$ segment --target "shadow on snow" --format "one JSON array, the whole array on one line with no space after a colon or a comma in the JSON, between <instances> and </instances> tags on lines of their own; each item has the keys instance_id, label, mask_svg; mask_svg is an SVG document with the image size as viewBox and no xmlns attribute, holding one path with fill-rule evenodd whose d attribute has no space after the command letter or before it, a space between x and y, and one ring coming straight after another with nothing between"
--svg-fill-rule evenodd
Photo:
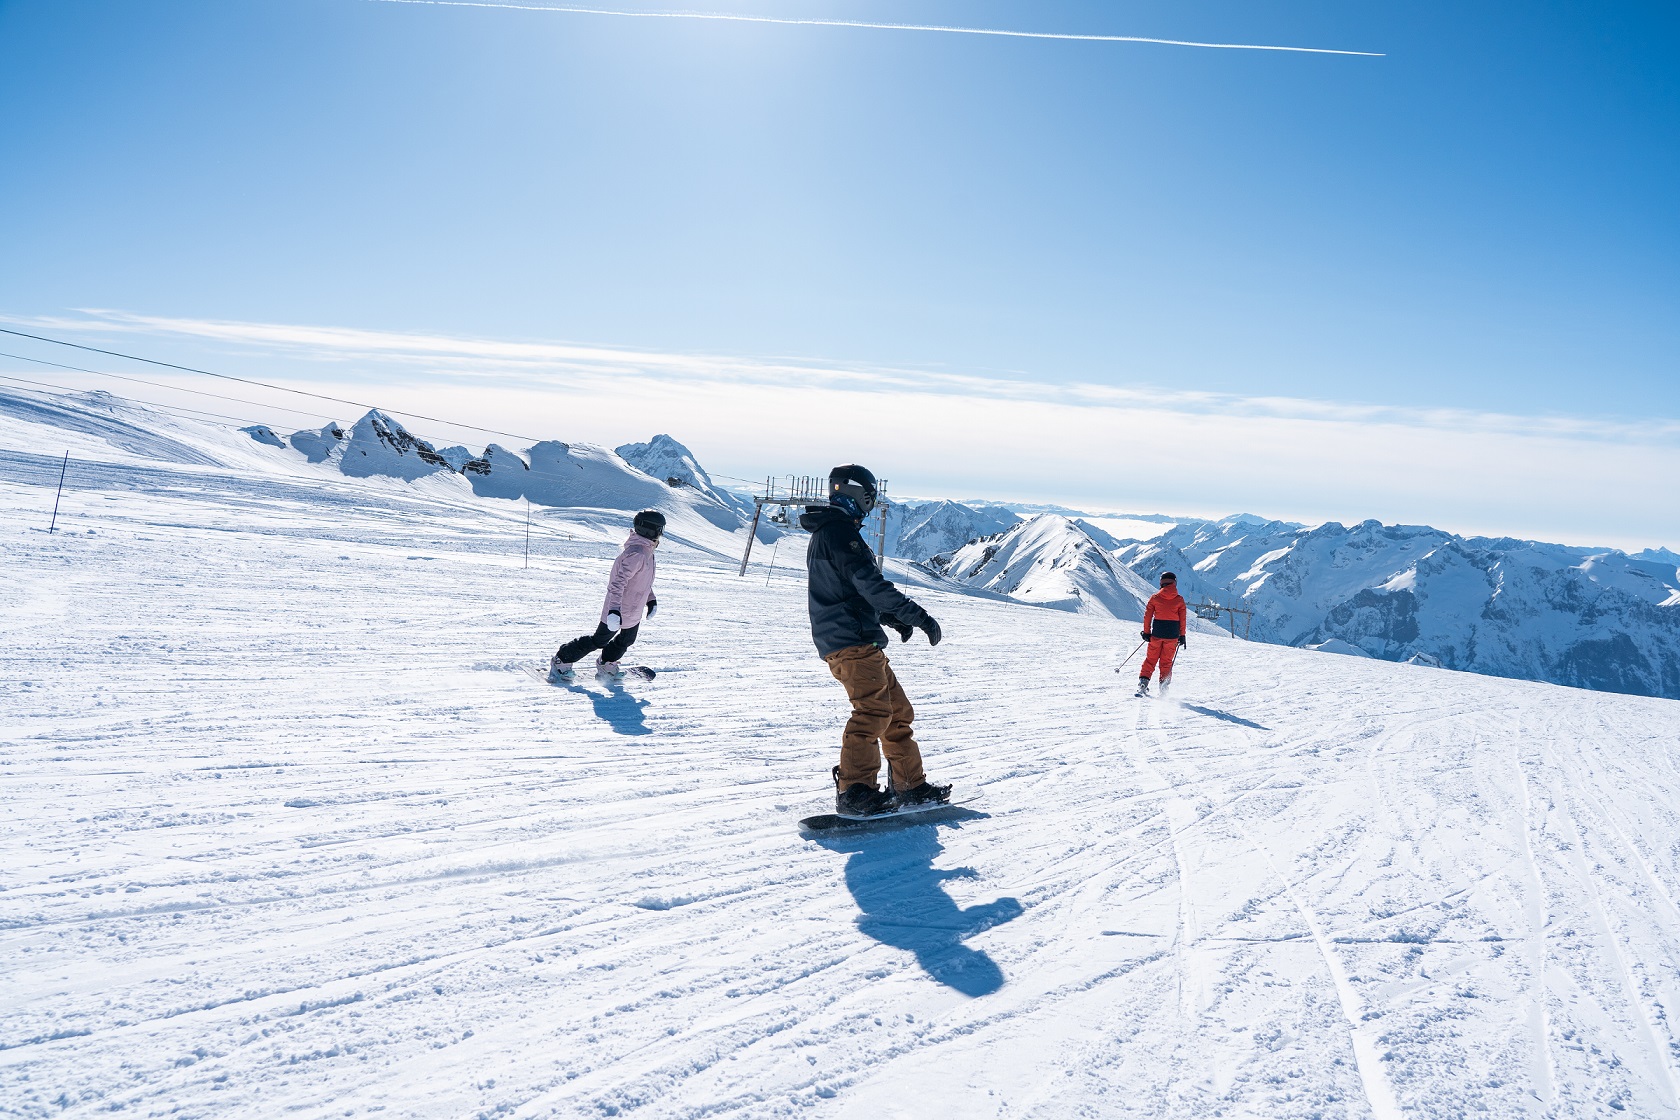
<instances>
[{"instance_id":1,"label":"shadow on snow","mask_svg":"<svg viewBox=\"0 0 1680 1120\"><path fill-rule=\"evenodd\" d=\"M1021 915L1024 907L1012 896L963 909L944 891L944 880L978 878L973 868L938 870L931 865L943 850L938 837L938 824L928 823L885 834L865 832L821 836L815 841L829 850L848 855L844 880L860 910L856 928L880 943L912 953L930 978L969 996L983 996L999 990L1005 981L1001 969L987 954L962 944L965 939Z\"/></svg>"},{"instance_id":2,"label":"shadow on snow","mask_svg":"<svg viewBox=\"0 0 1680 1120\"><path fill-rule=\"evenodd\" d=\"M619 682L611 682L606 693L597 692L578 684L563 685L568 691L588 697L593 707L595 716L604 721L618 734L630 736L648 735L652 733L645 720L644 712L649 702L629 693Z\"/></svg>"},{"instance_id":3,"label":"shadow on snow","mask_svg":"<svg viewBox=\"0 0 1680 1120\"><path fill-rule=\"evenodd\" d=\"M1185 703L1181 706L1186 709L1206 716L1253 729L1262 730L1271 730L1259 724L1229 713L1189 703Z\"/></svg>"}]
</instances>

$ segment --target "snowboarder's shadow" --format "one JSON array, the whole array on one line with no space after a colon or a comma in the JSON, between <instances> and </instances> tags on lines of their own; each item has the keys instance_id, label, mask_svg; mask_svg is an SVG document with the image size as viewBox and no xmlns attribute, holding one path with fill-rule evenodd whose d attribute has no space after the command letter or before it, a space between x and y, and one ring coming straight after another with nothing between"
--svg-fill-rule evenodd
<instances>
[{"instance_id":1,"label":"snowboarder's shadow","mask_svg":"<svg viewBox=\"0 0 1680 1120\"><path fill-rule=\"evenodd\" d=\"M860 911L857 929L881 943L913 953L921 967L933 980L975 998L998 991L1005 981L1001 969L987 954L962 944L965 939L1021 915L1023 908L1017 899L1009 897L962 909L943 889L945 879L978 877L974 869L937 870L931 865L942 850L935 825L929 824L886 835L855 834L821 838L818 843L829 850L849 854L844 879Z\"/></svg>"},{"instance_id":2,"label":"snowboarder's shadow","mask_svg":"<svg viewBox=\"0 0 1680 1120\"><path fill-rule=\"evenodd\" d=\"M606 723L618 734L632 736L653 734L645 720L644 711L649 702L630 693L618 682L607 683L607 693L598 692L578 684L566 684L567 690L588 697L593 707L595 715Z\"/></svg>"}]
</instances>

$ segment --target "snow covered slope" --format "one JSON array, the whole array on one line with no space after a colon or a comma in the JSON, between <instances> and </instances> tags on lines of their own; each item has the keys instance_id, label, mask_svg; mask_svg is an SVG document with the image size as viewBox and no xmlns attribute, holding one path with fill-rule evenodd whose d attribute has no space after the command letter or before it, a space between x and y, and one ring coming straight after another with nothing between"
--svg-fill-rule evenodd
<instances>
[{"instance_id":1,"label":"snow covered slope","mask_svg":"<svg viewBox=\"0 0 1680 1120\"><path fill-rule=\"evenodd\" d=\"M234 473L252 485L301 482L339 493L347 484L356 492L375 491L424 496L457 505L478 517L514 516L514 511L483 499L517 500L522 524L527 497L540 531L617 541L626 533L630 511L654 506L667 514L671 542L719 556L739 555L745 540L744 524L734 509L690 487L672 487L633 468L610 449L547 440L518 453L494 444L454 468L460 447L439 451L386 414L373 410L351 427L334 422L283 437L262 424L241 428L167 413L106 393L49 393L0 388L0 448L71 450L72 477L79 461L179 466L200 473Z\"/></svg>"},{"instance_id":2,"label":"snow covered slope","mask_svg":"<svg viewBox=\"0 0 1680 1120\"><path fill-rule=\"evenodd\" d=\"M1256 612L1252 637L1306 647L1336 640L1383 660L1425 660L1451 668L1635 694L1680 697L1680 570L1658 552L1632 557L1614 550L1594 550L1510 539L1462 538L1430 527L1328 523L1312 528L1234 518L1225 522L1185 524L1152 541L1124 546L1116 555L1146 577L1172 567L1189 595L1241 602Z\"/></svg>"},{"instance_id":3,"label":"snow covered slope","mask_svg":"<svg viewBox=\"0 0 1680 1120\"><path fill-rule=\"evenodd\" d=\"M846 701L809 643L795 537L738 580L731 559L674 541L660 552L659 602L634 657L663 671L651 685L547 687L528 675L561 640L593 624L617 540L589 510L554 510L523 569L523 507L471 497L460 477L354 479L234 433L225 441L140 416L0 408L0 776L0 1110L15 1116L194 1116L1032 1118L1680 1117L1680 704L1229 640L1196 641L1179 661L1176 703L1127 700L1110 669L1132 629L1105 617L921 589L947 640L891 647L933 775L984 793L969 812L894 832L812 841L793 822L824 807ZM63 447L73 452L58 533L45 533Z\"/></svg>"},{"instance_id":4,"label":"snow covered slope","mask_svg":"<svg viewBox=\"0 0 1680 1120\"><path fill-rule=\"evenodd\" d=\"M1154 590L1131 569L1113 560L1089 534L1061 514L1041 514L1003 533L971 542L951 554L933 557L928 566L958 584L997 592L1027 603L1133 621L1142 619L1146 602ZM1193 619L1193 629L1212 630Z\"/></svg>"},{"instance_id":5,"label":"snow covered slope","mask_svg":"<svg viewBox=\"0 0 1680 1120\"><path fill-rule=\"evenodd\" d=\"M172 418L136 407L108 392L58 394L0 387L0 446L23 452L56 456L63 453L95 455L103 460L130 463L157 463L190 467L225 467L241 456L216 455L198 445L197 434L210 431L226 439L226 429L200 425L177 425ZM252 439L242 435L227 441L247 448ZM243 457L247 462L261 457L262 453L252 449Z\"/></svg>"}]
</instances>

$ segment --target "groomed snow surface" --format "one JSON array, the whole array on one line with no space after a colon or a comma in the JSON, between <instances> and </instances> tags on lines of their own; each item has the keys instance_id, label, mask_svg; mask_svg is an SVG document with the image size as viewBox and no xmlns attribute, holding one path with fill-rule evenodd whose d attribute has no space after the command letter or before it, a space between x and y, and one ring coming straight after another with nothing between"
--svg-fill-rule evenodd
<instances>
[{"instance_id":1,"label":"groomed snow surface","mask_svg":"<svg viewBox=\"0 0 1680 1120\"><path fill-rule=\"evenodd\" d=\"M559 641L592 626L624 514L580 509L542 521L523 569L523 506L388 480L339 481L251 466L96 464L75 456L57 534L45 533L58 458L34 449L2 451L0 713L0 1113L10 1116L799 1117L1542 1117L1679 1115L1680 705L1195 635L1170 701L1132 701L1131 624L916 587L948 635L941 647L893 645L932 774L984 795L960 820L817 842L797 833L797 818L826 808L844 697L808 644L797 540L759 549L746 579L735 578L727 533L661 549L660 611L630 659L661 670L652 684L547 686L530 676Z\"/></svg>"}]
</instances>

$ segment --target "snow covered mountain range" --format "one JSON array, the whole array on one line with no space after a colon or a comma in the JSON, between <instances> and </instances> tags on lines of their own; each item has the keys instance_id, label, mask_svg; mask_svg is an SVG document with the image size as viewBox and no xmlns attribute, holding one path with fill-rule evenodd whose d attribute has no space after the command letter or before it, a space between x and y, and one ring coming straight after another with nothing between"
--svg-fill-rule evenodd
<instances>
[{"instance_id":1,"label":"snow covered mountain range","mask_svg":"<svg viewBox=\"0 0 1680 1120\"><path fill-rule=\"evenodd\" d=\"M1241 515L1219 521L1185 519L1150 541L1118 541L1094 523L1056 513L1040 513L1030 520L925 558L926 567L956 582L1046 606L1136 620L1163 571L1175 571L1181 593L1192 602L1239 607L1253 612L1248 637L1265 642L1614 692L1680 698L1680 563L1669 549L1649 549L1637 554L1509 539L1465 538L1426 526L1386 526L1373 520L1349 527L1333 522L1311 527Z\"/></svg>"},{"instance_id":2,"label":"snow covered mountain range","mask_svg":"<svg viewBox=\"0 0 1680 1120\"><path fill-rule=\"evenodd\" d=\"M1001 532L1021 522L1019 516L1007 509L974 507L948 500L895 503L887 511L887 555L910 560L924 561L939 553L953 551L973 540Z\"/></svg>"},{"instance_id":3,"label":"snow covered mountain range","mask_svg":"<svg viewBox=\"0 0 1680 1120\"><path fill-rule=\"evenodd\" d=\"M1128 620L1140 620L1154 588L1134 571L1110 555L1086 528L1060 514L1042 513L1000 533L970 542L952 552L933 556L926 566L954 582L1008 595L1023 602L1075 612ZM1209 631L1216 628L1196 618L1191 629Z\"/></svg>"},{"instance_id":4,"label":"snow covered mountain range","mask_svg":"<svg viewBox=\"0 0 1680 1120\"><path fill-rule=\"evenodd\" d=\"M621 445L615 449L617 454L634 468L651 477L665 481L669 486L688 486L743 516L750 516L754 504L733 491L717 486L689 449L669 435L659 434L648 442Z\"/></svg>"},{"instance_id":5,"label":"snow covered mountain range","mask_svg":"<svg viewBox=\"0 0 1680 1120\"><path fill-rule=\"evenodd\" d=\"M1511 539L1465 538L1425 526L1327 523L1316 527L1236 520L1183 523L1153 540L1126 544L1115 555L1146 578L1173 569L1187 598L1240 605L1254 610L1253 637L1270 642L1618 692L1680 698L1680 572L1672 558L1652 551L1633 557L1617 550L1580 548Z\"/></svg>"},{"instance_id":6,"label":"snow covered mountain range","mask_svg":"<svg viewBox=\"0 0 1680 1120\"><path fill-rule=\"evenodd\" d=\"M1309 527L1242 514L1219 521L1183 519L1149 541L1121 541L1076 511L1038 512L1028 520L999 503L938 501L896 503L888 512L888 555L915 561L950 582L1041 606L1135 621L1161 570L1175 570L1186 598L1253 610L1252 638L1260 641L1610 691L1680 698L1680 557L1666 548L1634 554L1506 539L1464 538L1429 527L1327 524ZM282 436L261 424L241 430L278 468L293 460L354 478L388 478L483 498L525 499L548 510L661 508L674 520L672 531L725 553L735 552L752 504L714 481L689 450L668 434L610 449L548 440L516 452L493 442L478 453L458 446L439 449L384 413L372 411L350 426L335 423ZM231 463L240 456L233 447L182 434L171 420L107 394L52 395L7 390L0 408L48 427L99 435L101 444L175 462ZM760 539L772 541L787 528L764 520ZM1165 517L1129 515L1132 523Z\"/></svg>"},{"instance_id":7,"label":"snow covered mountain range","mask_svg":"<svg viewBox=\"0 0 1680 1120\"><path fill-rule=\"evenodd\" d=\"M627 509L680 507L697 513L719 529L734 531L742 521L740 497L716 487L686 447L664 434L645 444L627 444L615 451L584 444L542 441L517 453L492 442L477 456L460 446L438 450L386 414L374 409L349 428L332 422L317 430L298 431L283 439L264 425L242 429L259 443L301 453L309 462L333 465L350 477L381 476L412 480L441 475L459 475L473 493L484 498L525 499L543 506Z\"/></svg>"}]
</instances>

